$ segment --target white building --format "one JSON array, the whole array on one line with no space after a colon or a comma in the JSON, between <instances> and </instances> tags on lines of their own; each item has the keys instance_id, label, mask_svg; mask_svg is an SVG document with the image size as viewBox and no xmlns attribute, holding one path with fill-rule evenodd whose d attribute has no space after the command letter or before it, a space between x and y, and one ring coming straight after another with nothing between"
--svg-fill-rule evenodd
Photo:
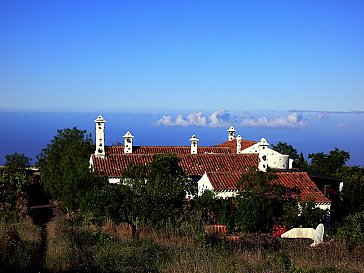
<instances>
[{"instance_id":1,"label":"white building","mask_svg":"<svg viewBox=\"0 0 364 273\"><path fill-rule=\"evenodd\" d=\"M263 137L259 142L245 140L239 135L235 137L236 130L231 126L228 130L228 141L215 146L198 146L199 139L194 134L189 140L190 146L133 146L133 136L129 131L123 136L125 145L115 146L104 146L105 121L101 115L95 120L96 128L96 146L95 153L91 155L90 162L92 168L108 178L111 183L119 183L124 169L130 165L145 165L152 161L153 155L163 153L175 153L181 158L180 165L191 178L198 182L198 194L200 195L206 190L213 190L218 197L226 198L235 196L238 192L238 183L243 174L251 168L256 168L262 171L266 171L268 167L276 170L277 178L273 182L288 188L294 188L300 190L300 199L304 201L314 201L320 208L329 209L331 202L318 188L306 172L289 171L293 164L288 155L283 155L271 149L267 141Z\"/></svg>"}]
</instances>

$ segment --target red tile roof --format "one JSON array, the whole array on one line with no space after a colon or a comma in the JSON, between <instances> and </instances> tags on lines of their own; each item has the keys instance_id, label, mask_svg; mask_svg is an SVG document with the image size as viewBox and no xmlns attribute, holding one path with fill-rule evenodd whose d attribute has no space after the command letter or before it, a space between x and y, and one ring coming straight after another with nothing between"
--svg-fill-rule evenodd
<instances>
[{"instance_id":1,"label":"red tile roof","mask_svg":"<svg viewBox=\"0 0 364 273\"><path fill-rule=\"evenodd\" d=\"M282 186L289 189L297 189L299 193L300 199L302 201L307 202L311 201L317 203L332 203L319 189L306 172L276 172L277 179L273 180L274 184ZM208 172L207 175L214 190L219 191L237 191L237 185L240 180L242 175L245 171L241 171L237 172Z\"/></svg>"},{"instance_id":2,"label":"red tile roof","mask_svg":"<svg viewBox=\"0 0 364 273\"><path fill-rule=\"evenodd\" d=\"M191 154L191 146L133 146L133 154L158 154L175 153L179 155L187 154ZM228 147L208 146L199 146L197 150L198 154L209 154L213 153L218 154L230 154L232 150ZM124 154L124 146L106 146L106 155L116 155ZM236 154L236 149L235 152Z\"/></svg>"},{"instance_id":3,"label":"red tile roof","mask_svg":"<svg viewBox=\"0 0 364 273\"><path fill-rule=\"evenodd\" d=\"M207 175L211 184L215 191L238 191L237 184L240 180L244 171L240 172L208 172Z\"/></svg>"},{"instance_id":4,"label":"red tile roof","mask_svg":"<svg viewBox=\"0 0 364 273\"><path fill-rule=\"evenodd\" d=\"M300 193L300 199L305 202L309 202L311 201L317 203L331 203L331 201L321 192L317 186L310 177L307 172L277 172L278 179L275 182L287 188L292 189L297 189Z\"/></svg>"},{"instance_id":5,"label":"red tile roof","mask_svg":"<svg viewBox=\"0 0 364 273\"><path fill-rule=\"evenodd\" d=\"M215 146L216 147L225 147L230 149L231 153L236 153L237 149L237 141L235 138L234 140L230 140L223 143ZM258 142L247 140L242 139L241 142L241 150L243 150L257 143Z\"/></svg>"},{"instance_id":6,"label":"red tile roof","mask_svg":"<svg viewBox=\"0 0 364 273\"><path fill-rule=\"evenodd\" d=\"M243 173L247 171L250 167L258 167L259 159L257 154L236 154L236 139L215 146L209 147L204 146L198 147L198 154L191 154L191 148L188 146L133 146L133 154L124 154L124 146L110 146L106 147L106 158L92 156L93 166L101 174L110 177L121 177L124 169L130 165L145 165L151 162L154 154L175 153L181 158L180 165L189 176L201 176L206 172L215 191L236 191L238 183ZM306 172L276 172L278 178L272 182L291 189L298 189L302 201L312 201L318 203L330 203L330 201L318 188ZM242 150L255 144L253 141L242 140Z\"/></svg>"},{"instance_id":7,"label":"red tile roof","mask_svg":"<svg viewBox=\"0 0 364 273\"><path fill-rule=\"evenodd\" d=\"M201 176L206 172L229 172L244 171L252 166L258 167L259 158L257 154L180 154L181 161L180 165L189 176ZM109 155L103 158L92 155L93 167L98 170L100 174L110 177L121 177L124 169L129 165L145 165L150 163L153 157L153 154L112 154L114 155Z\"/></svg>"}]
</instances>

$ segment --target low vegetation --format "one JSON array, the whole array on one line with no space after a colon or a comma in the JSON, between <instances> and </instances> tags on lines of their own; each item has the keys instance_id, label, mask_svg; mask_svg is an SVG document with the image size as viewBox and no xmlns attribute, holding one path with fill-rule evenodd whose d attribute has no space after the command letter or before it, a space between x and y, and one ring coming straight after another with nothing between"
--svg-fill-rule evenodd
<instances>
[{"instance_id":1,"label":"low vegetation","mask_svg":"<svg viewBox=\"0 0 364 273\"><path fill-rule=\"evenodd\" d=\"M188 201L184 200L186 192L193 194L196 187L179 166L179 158L175 155L156 155L148 166L132 166L124 172L123 184L110 184L95 172L90 172L88 155L92 150L92 141L86 132L74 128L61 130L39 156L37 165L41 168L42 180L40 185L29 172L29 158L22 154L7 155L6 164L0 171L0 272L211 272L364 272L364 169L360 167L351 167L344 165L351 155L337 149L327 154L309 154L310 161L305 161L302 154L298 157L296 149L285 143L280 143L275 147L295 158L295 165L302 169L332 176L345 181L343 190L333 205L332 216L333 221L322 244L314 248L309 247L311 240L283 240L279 236L282 231L297 226L314 227L323 220L326 212L316 208L313 203L303 203L297 198L298 194L270 183L274 177L274 173L265 173L252 169L241 178L239 195L234 199L217 199L213 192L207 191L201 196ZM57 208L30 209L41 198L34 198L34 189L46 191L49 196L44 198L48 203L48 197L57 201ZM217 223L226 225L228 234L239 235L238 239L231 241L229 237L204 233L204 226ZM56 210L68 215L68 221L52 216ZM301 209L298 214L298 201Z\"/></svg>"},{"instance_id":2,"label":"low vegetation","mask_svg":"<svg viewBox=\"0 0 364 273\"><path fill-rule=\"evenodd\" d=\"M94 226L73 226L66 223L49 223L47 227L46 250L43 258L40 252L41 239L40 228L28 220L23 220L13 226L0 222L0 254L2 266L0 272L149 272L281 272L364 272L364 246L357 245L351 248L343 240L335 240L327 242L316 248L309 247L310 240L285 240L267 235L256 233L244 233L238 242L231 242L226 239L219 239L199 233L195 234L179 234L166 230L159 232L151 230L145 230L141 233L139 241L131 241L130 236L131 230L124 225L116 226L108 223L100 227Z\"/></svg>"}]
</instances>

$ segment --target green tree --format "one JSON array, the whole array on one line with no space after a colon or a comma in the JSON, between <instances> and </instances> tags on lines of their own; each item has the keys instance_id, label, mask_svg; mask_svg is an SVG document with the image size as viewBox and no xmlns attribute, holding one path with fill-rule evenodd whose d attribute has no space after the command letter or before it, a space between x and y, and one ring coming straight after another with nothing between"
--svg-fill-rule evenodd
<instances>
[{"instance_id":1,"label":"green tree","mask_svg":"<svg viewBox=\"0 0 364 273\"><path fill-rule=\"evenodd\" d=\"M192 207L198 217L197 218L199 228L203 228L205 225L214 224L224 224L227 226L227 230L230 231L235 228L235 219L236 203L234 198L221 198L217 197L213 191L207 190L200 196L195 197L191 201Z\"/></svg>"},{"instance_id":2,"label":"green tree","mask_svg":"<svg viewBox=\"0 0 364 273\"><path fill-rule=\"evenodd\" d=\"M29 178L25 168L29 166L30 158L23 154L13 153L15 154L6 155L5 158L6 158L5 167L0 170L0 211L4 212L6 217L10 219L15 219L17 216L22 217L26 215L28 210L28 200L26 192L26 188L29 183Z\"/></svg>"},{"instance_id":3,"label":"green tree","mask_svg":"<svg viewBox=\"0 0 364 273\"><path fill-rule=\"evenodd\" d=\"M146 228L151 227L160 228L167 222L175 225L177 217L181 215L185 197L187 193L194 194L197 188L194 182L186 176L183 170L179 165L180 160L176 154L159 154L154 156L152 161L149 165L145 166L136 165L128 167L124 172L120 184L110 185L99 195L96 210L99 215L103 215L112 219L117 222L121 222L128 223L132 229L132 239L137 240L141 231Z\"/></svg>"},{"instance_id":4,"label":"green tree","mask_svg":"<svg viewBox=\"0 0 364 273\"><path fill-rule=\"evenodd\" d=\"M315 228L318 224L323 222L324 218L327 213L328 212L323 210L319 208L318 208L314 202L302 202L301 201L299 210L300 214L297 218L297 222L296 226L300 226L307 227Z\"/></svg>"},{"instance_id":5,"label":"green tree","mask_svg":"<svg viewBox=\"0 0 364 273\"><path fill-rule=\"evenodd\" d=\"M71 129L58 130L56 135L42 152L37 156L38 160L37 164L40 168L41 172L41 182L46 190L51 194L52 198L59 200L64 207L70 210L76 210L80 208L86 208L92 196L92 192L96 190L103 184L104 180L96 173L90 171L89 164L89 159L94 147L91 136L87 134L85 130L80 130L75 127Z\"/></svg>"},{"instance_id":6,"label":"green tree","mask_svg":"<svg viewBox=\"0 0 364 273\"><path fill-rule=\"evenodd\" d=\"M275 145L272 145L272 149L280 153L285 155L289 155L289 158L293 160L294 167L298 167L299 159L299 155L297 154L297 150L291 145L290 145L285 142L279 142Z\"/></svg>"},{"instance_id":7,"label":"green tree","mask_svg":"<svg viewBox=\"0 0 364 273\"><path fill-rule=\"evenodd\" d=\"M297 166L299 169L304 171L308 171L308 163L305 159L303 153L301 152L298 159Z\"/></svg>"},{"instance_id":8,"label":"green tree","mask_svg":"<svg viewBox=\"0 0 364 273\"><path fill-rule=\"evenodd\" d=\"M10 154L5 156L6 159L5 166L8 172L24 171L27 169L26 168L30 166L31 159L24 154L14 153L15 154Z\"/></svg>"},{"instance_id":9,"label":"green tree","mask_svg":"<svg viewBox=\"0 0 364 273\"><path fill-rule=\"evenodd\" d=\"M333 176L337 177L339 173L341 168L345 166L346 162L350 159L350 155L348 152L335 148L334 150L329 152L329 154L325 154L321 152L319 153L313 153L308 155L308 157L311 161L309 167L309 171L316 172L323 175L329 176Z\"/></svg>"},{"instance_id":10,"label":"green tree","mask_svg":"<svg viewBox=\"0 0 364 273\"><path fill-rule=\"evenodd\" d=\"M338 228L337 233L338 236L346 240L347 244L348 242L350 247L352 245L358 244L362 246L364 243L364 211L361 211L351 214L344 218L343 224Z\"/></svg>"},{"instance_id":11,"label":"green tree","mask_svg":"<svg viewBox=\"0 0 364 273\"><path fill-rule=\"evenodd\" d=\"M237 225L240 229L252 232L259 231L266 232L270 230L275 222L279 222L283 214L284 204L285 203L284 196L286 196L285 191L281 186L275 185L271 182L278 177L273 172L263 172L256 169L250 169L247 173L243 175L240 182L240 191L237 197L238 206L237 211Z\"/></svg>"},{"instance_id":12,"label":"green tree","mask_svg":"<svg viewBox=\"0 0 364 273\"><path fill-rule=\"evenodd\" d=\"M343 181L344 181L341 197L342 197L345 209L345 215L352 214L359 212L364 212L364 168L357 166L350 167L346 166L341 168L340 172L337 177Z\"/></svg>"}]
</instances>

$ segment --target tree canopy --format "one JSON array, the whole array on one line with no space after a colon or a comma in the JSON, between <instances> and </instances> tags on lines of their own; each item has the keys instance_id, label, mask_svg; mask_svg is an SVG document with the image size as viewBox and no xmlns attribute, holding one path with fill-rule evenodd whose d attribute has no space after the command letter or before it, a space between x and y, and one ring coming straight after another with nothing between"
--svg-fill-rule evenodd
<instances>
[{"instance_id":1,"label":"tree canopy","mask_svg":"<svg viewBox=\"0 0 364 273\"><path fill-rule=\"evenodd\" d=\"M306 227L315 227L323 218L326 212L316 207L314 203L308 202L301 202L299 196L300 192L296 189L289 189L276 184L274 181L277 177L275 173L270 171L263 172L253 168L243 175L239 183L240 191L237 197L238 206L236 213L236 225L243 230L253 232L257 231L266 232L270 231L274 224L283 224L289 228L296 227L302 225Z\"/></svg>"},{"instance_id":2,"label":"tree canopy","mask_svg":"<svg viewBox=\"0 0 364 273\"><path fill-rule=\"evenodd\" d=\"M14 219L18 216L22 217L26 215L28 208L27 200L26 189L29 183L29 178L26 169L30 164L31 159L24 154L14 153L5 156L6 160L5 164L5 168L0 170L0 212L4 213L6 218L10 218Z\"/></svg>"},{"instance_id":3,"label":"tree canopy","mask_svg":"<svg viewBox=\"0 0 364 273\"><path fill-rule=\"evenodd\" d=\"M282 213L283 205L280 187L274 185L270 182L277 176L271 172L263 172L253 168L243 175L239 183L240 189L239 195L237 198L238 203L237 216L237 224L240 229L248 231L269 231L273 224Z\"/></svg>"},{"instance_id":4,"label":"tree canopy","mask_svg":"<svg viewBox=\"0 0 364 273\"><path fill-rule=\"evenodd\" d=\"M23 171L28 167L30 166L31 158L27 157L25 154L15 153L13 154L9 154L5 156L6 162L5 161L5 166L8 171L8 172Z\"/></svg>"},{"instance_id":5,"label":"tree canopy","mask_svg":"<svg viewBox=\"0 0 364 273\"><path fill-rule=\"evenodd\" d=\"M297 154L297 150L291 145L290 145L285 142L279 142L275 145L272 145L272 149L280 153L285 155L289 155L289 158L293 160L295 164L297 164L299 159L299 155Z\"/></svg>"},{"instance_id":6,"label":"tree canopy","mask_svg":"<svg viewBox=\"0 0 364 273\"><path fill-rule=\"evenodd\" d=\"M99 215L104 215L110 217L115 221L128 223L132 226L132 237L136 240L141 230L147 227L159 227L167 222L173 225L180 214L186 194L194 194L197 188L194 182L186 176L183 170L179 165L180 158L174 154L159 154L154 156L152 162L148 165L144 166L136 165L128 167L124 172L120 184L109 185L100 194L98 199L100 202L95 210L99 211Z\"/></svg>"},{"instance_id":7,"label":"tree canopy","mask_svg":"<svg viewBox=\"0 0 364 273\"><path fill-rule=\"evenodd\" d=\"M309 171L316 172L323 175L329 176L333 176L337 177L339 172L341 168L345 166L346 162L350 159L350 154L347 152L336 148L327 154L322 152L309 154L308 157L311 161L309 167Z\"/></svg>"},{"instance_id":8,"label":"tree canopy","mask_svg":"<svg viewBox=\"0 0 364 273\"><path fill-rule=\"evenodd\" d=\"M75 127L71 129L58 130L56 135L42 152L37 156L38 160L37 165L40 167L42 176L41 181L45 189L50 193L52 197L60 201L65 208L72 210L78 209L83 206L87 206L87 198L92 191L99 186L102 181L101 177L90 171L89 164L89 159L94 147L91 136L87 134L85 130L80 130Z\"/></svg>"},{"instance_id":9,"label":"tree canopy","mask_svg":"<svg viewBox=\"0 0 364 273\"><path fill-rule=\"evenodd\" d=\"M347 166L343 167L337 177L341 179L345 182L344 183L342 191L342 199L344 204L345 214L353 214L359 212L364 212L364 168L356 166L350 167Z\"/></svg>"}]
</instances>

